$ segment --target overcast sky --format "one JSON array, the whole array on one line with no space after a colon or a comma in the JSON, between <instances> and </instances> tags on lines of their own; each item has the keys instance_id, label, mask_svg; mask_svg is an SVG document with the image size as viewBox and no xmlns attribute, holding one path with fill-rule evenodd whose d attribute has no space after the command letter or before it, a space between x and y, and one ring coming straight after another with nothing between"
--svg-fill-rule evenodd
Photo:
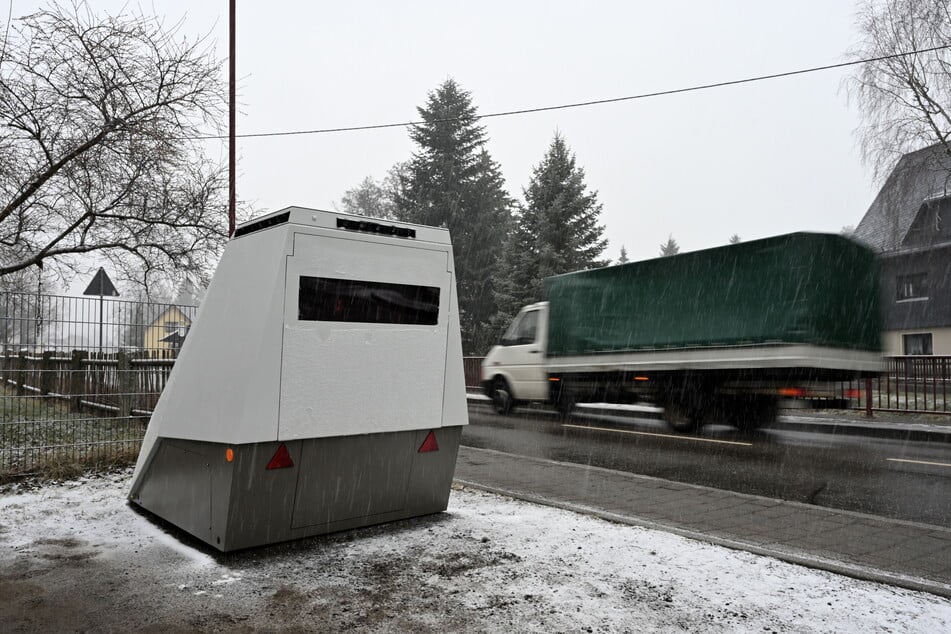
<instances>
[{"instance_id":1,"label":"overcast sky","mask_svg":"<svg viewBox=\"0 0 951 634\"><path fill-rule=\"evenodd\" d=\"M854 0L641 2L495 1L472 3L404 0L400 2L253 2L237 0L239 134L413 121L428 92L450 76L471 93L480 113L618 97L843 62L856 40ZM848 69L699 92L485 121L491 155L501 164L509 192L518 199L556 131L561 132L586 172L587 185L598 192L612 260L624 244L632 260L653 257L671 234L684 251L725 244L734 232L746 240L800 230L834 232L859 222L875 192L870 171L862 165L855 134L860 120L842 85ZM261 212L293 205L332 209L344 192L369 175L378 179L415 150L405 129L239 140L238 196ZM142 11L166 16L169 22L184 18L184 33L209 33L222 59L228 54L228 1L156 0ZM110 0L92 0L97 10L117 11L127 3ZM13 17L32 11L39 3L13 0Z\"/></svg>"}]
</instances>

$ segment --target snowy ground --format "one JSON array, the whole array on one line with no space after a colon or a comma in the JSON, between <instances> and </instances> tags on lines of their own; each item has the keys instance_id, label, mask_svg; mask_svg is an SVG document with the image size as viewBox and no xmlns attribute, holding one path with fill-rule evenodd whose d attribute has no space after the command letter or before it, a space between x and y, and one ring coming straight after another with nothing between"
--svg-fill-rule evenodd
<instances>
[{"instance_id":1,"label":"snowy ground","mask_svg":"<svg viewBox=\"0 0 951 634\"><path fill-rule=\"evenodd\" d=\"M217 555L182 542L126 505L129 471L21 492L7 490L0 498L0 628L4 631L59 631L66 630L179 632L184 631L574 631L617 632L664 631L927 632L951 631L951 601L935 596L852 579L705 544L657 531L618 525L572 513L467 490L454 490L447 514L229 555Z\"/></svg>"}]
</instances>

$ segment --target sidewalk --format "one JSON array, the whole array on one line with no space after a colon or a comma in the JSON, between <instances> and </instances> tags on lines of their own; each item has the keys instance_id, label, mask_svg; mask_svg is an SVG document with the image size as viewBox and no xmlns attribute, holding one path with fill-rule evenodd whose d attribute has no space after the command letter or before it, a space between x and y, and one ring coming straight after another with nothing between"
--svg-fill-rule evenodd
<instances>
[{"instance_id":1,"label":"sidewalk","mask_svg":"<svg viewBox=\"0 0 951 634\"><path fill-rule=\"evenodd\" d=\"M461 446L455 474L458 483L529 501L584 513L627 524L656 528L691 538L859 578L932 593L951 598L951 529L772 499L582 465L559 462Z\"/></svg>"}]
</instances>

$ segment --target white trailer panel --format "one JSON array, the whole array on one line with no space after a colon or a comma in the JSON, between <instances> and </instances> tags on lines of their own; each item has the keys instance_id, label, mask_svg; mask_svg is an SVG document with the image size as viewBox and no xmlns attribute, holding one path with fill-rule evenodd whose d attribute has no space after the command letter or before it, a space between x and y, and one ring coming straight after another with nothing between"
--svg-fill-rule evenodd
<instances>
[{"instance_id":1,"label":"white trailer panel","mask_svg":"<svg viewBox=\"0 0 951 634\"><path fill-rule=\"evenodd\" d=\"M443 425L443 390L420 389L444 383L451 291L450 255L445 245L408 244L399 250L373 236L347 235L338 238L322 231L315 235L296 233L294 254L287 259L286 306L280 408L279 440L284 440L418 429L423 420L429 428ZM386 284L422 286L439 289L439 310L437 323L430 325L307 320L299 318L300 279L305 278L382 282Z\"/></svg>"}]
</instances>

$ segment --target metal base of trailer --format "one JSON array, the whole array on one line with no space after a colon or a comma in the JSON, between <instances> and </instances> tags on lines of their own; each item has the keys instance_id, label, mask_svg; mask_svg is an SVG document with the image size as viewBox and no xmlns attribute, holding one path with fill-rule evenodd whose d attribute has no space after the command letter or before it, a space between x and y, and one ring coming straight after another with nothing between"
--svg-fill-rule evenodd
<instances>
[{"instance_id":1,"label":"metal base of trailer","mask_svg":"<svg viewBox=\"0 0 951 634\"><path fill-rule=\"evenodd\" d=\"M441 512L447 507L462 427L443 427L434 430L438 450L419 452L431 430L420 430L238 445L166 438L159 438L141 482L130 494L131 501L221 551L242 549ZM267 469L283 443L294 466Z\"/></svg>"}]
</instances>

